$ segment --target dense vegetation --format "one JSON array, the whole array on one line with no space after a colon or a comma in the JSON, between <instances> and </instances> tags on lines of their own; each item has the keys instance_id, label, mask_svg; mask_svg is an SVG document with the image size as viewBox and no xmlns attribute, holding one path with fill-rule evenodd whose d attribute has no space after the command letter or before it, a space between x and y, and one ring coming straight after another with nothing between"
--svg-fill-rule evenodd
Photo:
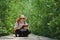
<instances>
[{"instance_id":1,"label":"dense vegetation","mask_svg":"<svg viewBox=\"0 0 60 40\"><path fill-rule=\"evenodd\" d=\"M32 33L39 35L45 36L53 38L58 38L59 40L60 36L60 0L0 0L0 36L3 35L5 35L13 33L14 22L15 24L16 20L16 19L19 15L23 14L28 18L27 21L28 22L30 26L30 31L31 29Z\"/></svg>"}]
</instances>

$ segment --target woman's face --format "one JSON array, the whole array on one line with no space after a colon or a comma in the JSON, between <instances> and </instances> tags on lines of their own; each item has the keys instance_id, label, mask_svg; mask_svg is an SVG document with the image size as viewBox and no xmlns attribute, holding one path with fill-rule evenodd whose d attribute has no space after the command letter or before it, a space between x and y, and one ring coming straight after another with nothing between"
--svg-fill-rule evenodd
<instances>
[{"instance_id":1,"label":"woman's face","mask_svg":"<svg viewBox=\"0 0 60 40\"><path fill-rule=\"evenodd\" d=\"M20 18L20 22L25 22L25 18Z\"/></svg>"}]
</instances>

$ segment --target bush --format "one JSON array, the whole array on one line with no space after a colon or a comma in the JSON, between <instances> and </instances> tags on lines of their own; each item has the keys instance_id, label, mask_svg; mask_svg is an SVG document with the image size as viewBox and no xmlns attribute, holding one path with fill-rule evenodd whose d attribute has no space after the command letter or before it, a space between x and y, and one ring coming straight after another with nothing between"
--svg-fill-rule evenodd
<instances>
[{"instance_id":1,"label":"bush","mask_svg":"<svg viewBox=\"0 0 60 40\"><path fill-rule=\"evenodd\" d=\"M0 19L1 23L0 21L1 28L3 28L7 29L3 32L2 30L4 29L1 30L2 33L0 33L1 34L4 34L7 30L7 33L11 34L12 33L13 33L14 22L15 24L16 20L16 19L19 15L24 14L27 18L28 16L27 22L28 22L30 26L30 31L31 29L32 33L39 35L45 36L53 38L58 38L59 40L60 36L60 24L59 26L60 22L60 1L58 0L16 0L18 1L14 0L1 0L0 3L0 9L1 7L0 15Z\"/></svg>"}]
</instances>

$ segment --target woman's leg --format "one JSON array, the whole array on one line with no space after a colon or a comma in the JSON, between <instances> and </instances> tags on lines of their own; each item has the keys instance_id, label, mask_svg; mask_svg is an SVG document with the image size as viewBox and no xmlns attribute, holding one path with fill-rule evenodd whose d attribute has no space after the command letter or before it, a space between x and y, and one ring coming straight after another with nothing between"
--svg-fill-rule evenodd
<instances>
[{"instance_id":1,"label":"woman's leg","mask_svg":"<svg viewBox=\"0 0 60 40\"><path fill-rule=\"evenodd\" d=\"M26 33L29 34L32 32L29 30L27 30Z\"/></svg>"},{"instance_id":2,"label":"woman's leg","mask_svg":"<svg viewBox=\"0 0 60 40\"><path fill-rule=\"evenodd\" d=\"M15 33L16 38L18 33L19 35L19 30L16 30Z\"/></svg>"},{"instance_id":3,"label":"woman's leg","mask_svg":"<svg viewBox=\"0 0 60 40\"><path fill-rule=\"evenodd\" d=\"M15 35L17 38L17 33L15 31Z\"/></svg>"},{"instance_id":4,"label":"woman's leg","mask_svg":"<svg viewBox=\"0 0 60 40\"><path fill-rule=\"evenodd\" d=\"M22 31L19 31L19 37L22 37Z\"/></svg>"},{"instance_id":5,"label":"woman's leg","mask_svg":"<svg viewBox=\"0 0 60 40\"><path fill-rule=\"evenodd\" d=\"M23 37L27 37L28 36L26 32L27 31L23 31Z\"/></svg>"},{"instance_id":6,"label":"woman's leg","mask_svg":"<svg viewBox=\"0 0 60 40\"><path fill-rule=\"evenodd\" d=\"M28 30L24 31L23 32L23 37L28 37L28 35L32 32Z\"/></svg>"}]
</instances>

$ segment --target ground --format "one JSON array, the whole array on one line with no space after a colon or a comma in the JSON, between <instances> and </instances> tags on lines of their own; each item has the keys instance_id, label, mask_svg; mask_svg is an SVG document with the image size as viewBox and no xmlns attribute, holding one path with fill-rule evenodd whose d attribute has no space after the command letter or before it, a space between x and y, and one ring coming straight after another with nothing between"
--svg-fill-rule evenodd
<instances>
[{"instance_id":1,"label":"ground","mask_svg":"<svg viewBox=\"0 0 60 40\"><path fill-rule=\"evenodd\" d=\"M47 37L39 36L32 34L31 34L27 37L15 37L14 35L4 36L0 37L0 40L57 40L55 39L49 38Z\"/></svg>"}]
</instances>

